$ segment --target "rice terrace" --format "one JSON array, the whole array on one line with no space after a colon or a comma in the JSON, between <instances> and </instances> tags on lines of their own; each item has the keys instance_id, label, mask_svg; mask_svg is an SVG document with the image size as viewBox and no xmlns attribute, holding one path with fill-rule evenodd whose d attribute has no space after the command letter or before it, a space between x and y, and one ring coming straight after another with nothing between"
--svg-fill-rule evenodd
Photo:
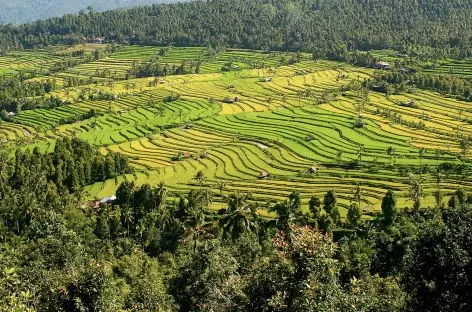
<instances>
[{"instance_id":1,"label":"rice terrace","mask_svg":"<svg viewBox=\"0 0 472 312\"><path fill-rule=\"evenodd\" d=\"M381 66L358 66L345 62L322 60L306 53L189 47L108 46L104 44L88 44L71 47L52 47L42 50L11 51L0 58L0 74L6 77L23 76L26 82L51 84L49 92L40 96L54 98L59 104L55 107L3 112L4 121L0 123L0 142L3 149L12 151L17 146L31 150L38 148L41 153L53 152L57 138L76 137L100 148L102 154L117 152L127 156L134 170L130 173L84 187L88 201L112 196L123 181L134 181L136 185L165 183L171 192L184 192L204 186L211 188L216 196L210 208L220 209L226 196L236 191L250 192L253 200L260 204L259 213L270 216L265 204L285 199L295 189L300 190L303 209L307 209L309 200L313 194L321 196L331 189L337 192L342 217L345 216L356 189L361 189L359 201L365 218L380 210L381 201L387 189L393 189L399 198L399 207L411 207L412 180L421 180L423 191L422 207L435 207L435 191L439 189L448 196L461 187L472 192L472 182L469 176L469 144L467 138L472 134L472 110L469 103L431 89L416 87L422 82L398 83L396 90L383 90L382 81L407 70L414 71L418 77L427 77L440 71L469 75L468 63L417 64L398 66L395 72ZM381 50L362 54L390 67L403 61L391 51ZM439 175L434 167L441 165L444 174Z\"/></svg>"}]
</instances>

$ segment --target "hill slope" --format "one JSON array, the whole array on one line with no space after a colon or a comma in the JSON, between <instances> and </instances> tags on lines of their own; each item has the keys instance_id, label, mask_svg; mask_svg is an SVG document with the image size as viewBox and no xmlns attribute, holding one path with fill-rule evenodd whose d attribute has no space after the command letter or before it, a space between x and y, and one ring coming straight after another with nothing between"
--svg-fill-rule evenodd
<instances>
[{"instance_id":1,"label":"hill slope","mask_svg":"<svg viewBox=\"0 0 472 312\"><path fill-rule=\"evenodd\" d=\"M0 0L0 6L2 9L0 12L0 24L19 24L34 21L40 19L45 19L66 14L76 13L90 6L95 10L100 11L110 10L120 8L127 8L142 5L149 5L154 3L171 2L175 2L175 0L78 0L74 1L64 0Z\"/></svg>"}]
</instances>

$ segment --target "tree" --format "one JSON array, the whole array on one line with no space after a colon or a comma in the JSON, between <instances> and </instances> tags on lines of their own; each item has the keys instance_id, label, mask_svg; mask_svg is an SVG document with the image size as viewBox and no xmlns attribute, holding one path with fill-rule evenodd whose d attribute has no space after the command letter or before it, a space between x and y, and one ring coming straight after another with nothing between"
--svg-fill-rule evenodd
<instances>
[{"instance_id":1,"label":"tree","mask_svg":"<svg viewBox=\"0 0 472 312\"><path fill-rule=\"evenodd\" d=\"M422 163L422 159L425 153L425 149L424 148L420 148L418 151L418 153L420 158L420 162L419 175L421 179L421 175L423 170Z\"/></svg>"},{"instance_id":2,"label":"tree","mask_svg":"<svg viewBox=\"0 0 472 312\"><path fill-rule=\"evenodd\" d=\"M339 152L338 150L337 156L338 164L340 165L342 164L343 156L343 152L341 149Z\"/></svg>"},{"instance_id":3,"label":"tree","mask_svg":"<svg viewBox=\"0 0 472 312\"><path fill-rule=\"evenodd\" d=\"M293 191L285 201L275 204L269 211L276 212L278 216L276 224L279 229L289 233L291 229L290 226L296 222L300 218L302 214L301 210L300 193L297 191Z\"/></svg>"},{"instance_id":4,"label":"tree","mask_svg":"<svg viewBox=\"0 0 472 312\"><path fill-rule=\"evenodd\" d=\"M423 191L421 178L417 178L412 174L410 174L409 179L409 186L410 184L409 192L410 198L413 202L413 210L415 214L415 216L418 216L419 210L421 207L421 200L423 196Z\"/></svg>"},{"instance_id":5,"label":"tree","mask_svg":"<svg viewBox=\"0 0 472 312\"><path fill-rule=\"evenodd\" d=\"M334 190L329 190L324 197L323 204L323 208L325 211L332 219L335 224L339 224L340 220L340 215L339 211L337 207L337 201L336 194Z\"/></svg>"},{"instance_id":6,"label":"tree","mask_svg":"<svg viewBox=\"0 0 472 312\"><path fill-rule=\"evenodd\" d=\"M311 212L313 219L318 220L320 220L319 219L321 215L321 201L318 196L313 195L310 200L309 203L309 211Z\"/></svg>"},{"instance_id":7,"label":"tree","mask_svg":"<svg viewBox=\"0 0 472 312\"><path fill-rule=\"evenodd\" d=\"M223 192L226 188L227 184L227 182L223 180L221 180L217 182L217 187L219 191L222 204L222 208L224 204L223 197Z\"/></svg>"},{"instance_id":8,"label":"tree","mask_svg":"<svg viewBox=\"0 0 472 312\"><path fill-rule=\"evenodd\" d=\"M165 184L164 181L161 181L155 191L155 195L158 205L158 209L161 210L165 205L168 194L168 192Z\"/></svg>"},{"instance_id":9,"label":"tree","mask_svg":"<svg viewBox=\"0 0 472 312\"><path fill-rule=\"evenodd\" d=\"M358 159L356 160L358 160L358 164L361 169L362 167L362 158L364 154L364 148L361 144L360 146L359 144L357 154Z\"/></svg>"},{"instance_id":10,"label":"tree","mask_svg":"<svg viewBox=\"0 0 472 312\"><path fill-rule=\"evenodd\" d=\"M364 191L362 189L359 183L357 183L356 186L353 191L353 195L351 201L355 201L357 204L358 209L360 209L361 205L361 201L363 196Z\"/></svg>"},{"instance_id":11,"label":"tree","mask_svg":"<svg viewBox=\"0 0 472 312\"><path fill-rule=\"evenodd\" d=\"M395 220L396 218L397 213L396 202L396 198L395 194L392 190L388 190L382 201L381 207L384 224L387 226L391 226Z\"/></svg>"},{"instance_id":12,"label":"tree","mask_svg":"<svg viewBox=\"0 0 472 312\"><path fill-rule=\"evenodd\" d=\"M196 175L192 178L197 181L197 183L201 186L206 179L204 172L201 170L200 170L195 174Z\"/></svg>"},{"instance_id":13,"label":"tree","mask_svg":"<svg viewBox=\"0 0 472 312\"><path fill-rule=\"evenodd\" d=\"M238 239L244 232L256 232L258 219L257 212L257 205L249 201L251 197L251 193L244 193L236 192L228 197L228 207L226 215L220 220L220 225L223 229L223 237L230 237L234 240Z\"/></svg>"},{"instance_id":14,"label":"tree","mask_svg":"<svg viewBox=\"0 0 472 312\"><path fill-rule=\"evenodd\" d=\"M388 147L386 152L388 156L390 156L391 165L393 165L394 161L395 154L396 150L391 146Z\"/></svg>"},{"instance_id":15,"label":"tree","mask_svg":"<svg viewBox=\"0 0 472 312\"><path fill-rule=\"evenodd\" d=\"M472 251L470 247L470 241L472 241L472 231L470 225L472 221L472 209L468 206L459 206L443 211L443 219L431 219L423 225L404 260L403 275L405 291L409 294L408 303L412 310L431 311L438 311L438 308L445 311L470 311L472 307L472 298L468 295L472 280L471 265Z\"/></svg>"},{"instance_id":16,"label":"tree","mask_svg":"<svg viewBox=\"0 0 472 312\"><path fill-rule=\"evenodd\" d=\"M357 203L351 203L351 204L348 210L347 217L348 224L353 228L357 228L362 216L361 211Z\"/></svg>"}]
</instances>

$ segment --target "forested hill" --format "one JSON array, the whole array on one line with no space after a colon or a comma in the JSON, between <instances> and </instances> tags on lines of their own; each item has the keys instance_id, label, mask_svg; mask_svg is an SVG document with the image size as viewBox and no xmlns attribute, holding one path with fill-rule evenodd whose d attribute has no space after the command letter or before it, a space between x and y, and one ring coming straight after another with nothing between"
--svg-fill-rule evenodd
<instances>
[{"instance_id":1,"label":"forested hill","mask_svg":"<svg viewBox=\"0 0 472 312\"><path fill-rule=\"evenodd\" d=\"M154 3L175 2L171 0L77 0L73 1L67 0L0 0L0 6L3 10L0 10L0 24L19 24L52 17L75 13L90 7L97 11L102 11L123 8L127 8L142 5L150 5Z\"/></svg>"},{"instance_id":2,"label":"forested hill","mask_svg":"<svg viewBox=\"0 0 472 312\"><path fill-rule=\"evenodd\" d=\"M471 50L472 24L472 0L449 1L445 0L401 0L397 1L385 0L362 1L344 0L214 0L172 4L164 4L119 11L109 11L102 13L72 15L35 22L17 27L7 26L0 28L0 45L4 48L24 47L29 48L42 45L77 42L99 34L106 38L121 41L131 37L131 43L153 45L163 45L172 44L181 46L217 44L229 47L282 49L330 52L346 48L363 50L385 48L405 49L434 48L436 53L465 57Z\"/></svg>"}]
</instances>

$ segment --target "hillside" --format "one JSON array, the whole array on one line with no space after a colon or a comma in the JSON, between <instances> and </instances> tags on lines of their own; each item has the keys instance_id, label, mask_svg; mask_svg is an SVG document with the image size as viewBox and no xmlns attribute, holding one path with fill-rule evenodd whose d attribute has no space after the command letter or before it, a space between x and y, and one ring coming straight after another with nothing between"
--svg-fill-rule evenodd
<instances>
[{"instance_id":1,"label":"hillside","mask_svg":"<svg viewBox=\"0 0 472 312\"><path fill-rule=\"evenodd\" d=\"M86 12L14 26L0 26L0 312L99 311L152 312L293 312L467 312L472 311L472 119L471 1L357 0L208 0L102 12Z\"/></svg>"},{"instance_id":2,"label":"hillside","mask_svg":"<svg viewBox=\"0 0 472 312\"><path fill-rule=\"evenodd\" d=\"M472 2L464 0L453 1L437 0L428 1L406 0L393 2L388 0L366 1L331 0L215 0L136 8L128 10L70 16L42 21L16 27L1 28L0 46L6 48L23 47L27 48L62 43L78 43L94 35L102 35L111 40L143 45L214 46L260 49L287 50L313 52L321 57L342 58L348 50L362 50L391 48L400 51L438 58L448 56L463 58L471 54L472 22Z\"/></svg>"},{"instance_id":3,"label":"hillside","mask_svg":"<svg viewBox=\"0 0 472 312\"><path fill-rule=\"evenodd\" d=\"M150 5L154 3L163 3L176 2L176 0L79 0L75 1L61 0L0 0L0 7L2 8L0 12L0 24L20 24L37 20L60 16L67 14L75 14L90 7L99 12L109 10L126 8L143 5Z\"/></svg>"}]
</instances>

